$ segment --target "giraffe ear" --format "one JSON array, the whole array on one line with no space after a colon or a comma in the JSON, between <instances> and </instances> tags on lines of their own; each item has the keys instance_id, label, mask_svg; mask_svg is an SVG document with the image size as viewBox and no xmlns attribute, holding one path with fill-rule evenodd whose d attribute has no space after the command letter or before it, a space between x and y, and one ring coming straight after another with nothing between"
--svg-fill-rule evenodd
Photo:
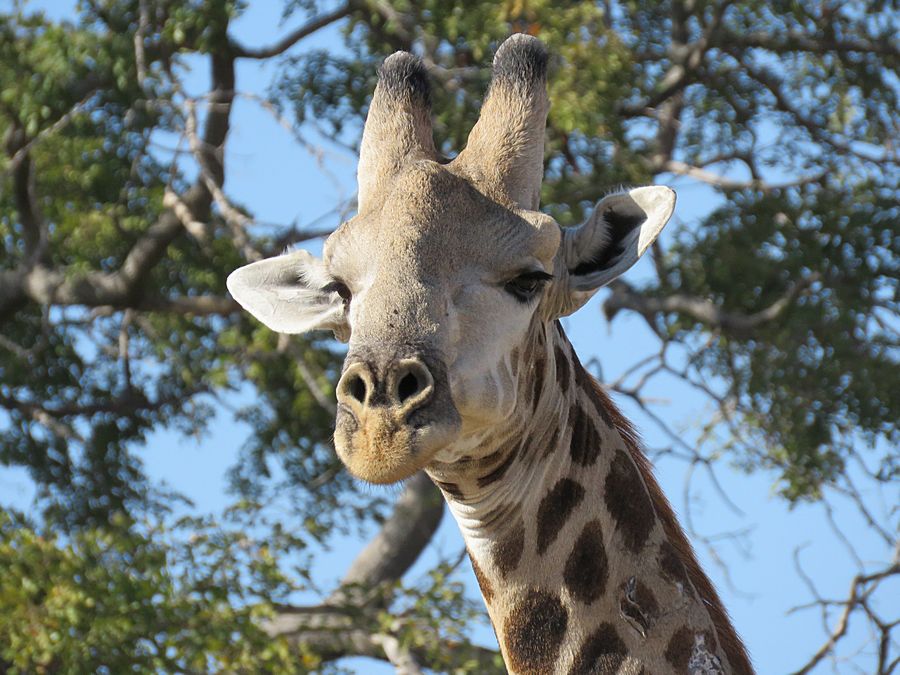
<instances>
[{"instance_id":1,"label":"giraffe ear","mask_svg":"<svg viewBox=\"0 0 900 675\"><path fill-rule=\"evenodd\" d=\"M564 264L568 272L569 288L573 292L591 294L623 273L636 263L657 237L673 213L676 199L675 192L664 185L637 188L607 196L599 202L585 223L574 229L566 230L563 245Z\"/></svg>"},{"instance_id":2,"label":"giraffe ear","mask_svg":"<svg viewBox=\"0 0 900 675\"><path fill-rule=\"evenodd\" d=\"M252 315L273 331L290 334L303 333L314 330L325 329L332 330L338 340L345 342L349 340L350 330L344 301L339 294L335 282L328 273L324 262L304 250L298 251L252 263L236 270L230 274L226 281L227 288L237 302Z\"/></svg>"}]
</instances>

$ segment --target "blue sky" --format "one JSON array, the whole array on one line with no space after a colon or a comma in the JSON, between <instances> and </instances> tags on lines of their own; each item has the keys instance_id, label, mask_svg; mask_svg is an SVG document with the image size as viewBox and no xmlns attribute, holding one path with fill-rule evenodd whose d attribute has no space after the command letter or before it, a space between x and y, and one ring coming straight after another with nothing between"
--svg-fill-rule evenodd
<instances>
[{"instance_id":1,"label":"blue sky","mask_svg":"<svg viewBox=\"0 0 900 675\"><path fill-rule=\"evenodd\" d=\"M808 570L824 596L842 597L855 570L845 548L835 536L820 507L802 505L790 510L772 492L773 476L762 473L747 475L722 462L716 468L722 488L744 515L733 513L700 472L695 478L690 507L697 531L709 535L737 530L748 531L740 547L723 540L717 548L718 561L704 547L697 550L750 649L760 673L779 673L798 668L825 640L820 621L810 613L788 614L789 609L812 599L794 571L794 551L799 545ZM250 99L237 100L228 147L226 191L234 202L246 205L261 223L308 223L354 192L355 160L353 156L310 135L308 139L326 151L320 161L310 154L266 111ZM196 441L168 432L153 434L142 454L148 474L189 495L201 512L214 512L229 504L224 475L235 460L249 429L221 410L208 435ZM610 330L600 310L603 293L563 324L583 361L599 357L605 378L610 381L638 359L658 349L658 343L639 317L621 313ZM696 437L696 422L708 415L707 400L677 382L660 380L651 393L663 402L658 411L689 439ZM300 20L280 27L280 2L252 2L250 10L233 25L233 33L246 45L271 44ZM313 576L327 589L339 579L364 542L353 538L340 540L319 558ZM853 510L836 503L835 518L843 530L854 533L854 544L862 560L885 560L888 554ZM708 210L716 195L707 188L685 178L670 181L680 194L675 220L689 224ZM664 457L656 466L657 476L678 512L684 512L685 463ZM236 72L239 90L264 96L276 65L242 60ZM457 551L463 544L449 513L431 549L411 573L422 575L440 552ZM22 471L0 469L1 501L27 502L32 492ZM667 441L629 401L618 399L624 410L637 422L649 448L665 445ZM292 54L316 47L341 48L333 26L302 42ZM52 16L71 15L72 1L46 0L28 3L29 8L45 8ZM192 93L202 94L208 81L205 63L186 78ZM347 663L361 673L390 673L392 669L369 660L355 659ZM649 261L643 261L627 275L632 282L648 272ZM493 644L492 631L483 626L476 635L486 644ZM321 161L336 178L336 183L322 171ZM475 598L478 591L470 575L468 585ZM339 224L335 215L320 225ZM733 586L726 582L723 568L728 570Z\"/></svg>"}]
</instances>

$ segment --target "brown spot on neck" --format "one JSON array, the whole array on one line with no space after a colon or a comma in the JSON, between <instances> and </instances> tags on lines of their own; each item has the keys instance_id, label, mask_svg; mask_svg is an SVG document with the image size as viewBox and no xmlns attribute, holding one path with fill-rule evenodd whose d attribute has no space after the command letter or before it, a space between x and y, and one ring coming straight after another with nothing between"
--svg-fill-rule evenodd
<instances>
[{"instance_id":1,"label":"brown spot on neck","mask_svg":"<svg viewBox=\"0 0 900 675\"><path fill-rule=\"evenodd\" d=\"M585 496L585 490L583 486L571 478L564 478L559 480L546 496L540 502L537 513L537 549L539 554L543 554L556 538L564 525Z\"/></svg>"},{"instance_id":2,"label":"brown spot on neck","mask_svg":"<svg viewBox=\"0 0 900 675\"><path fill-rule=\"evenodd\" d=\"M601 442L593 422L579 404L575 403L572 407L571 420L572 434L570 444L570 454L573 461L584 467L590 467L596 462L601 450Z\"/></svg>"},{"instance_id":3,"label":"brown spot on neck","mask_svg":"<svg viewBox=\"0 0 900 675\"><path fill-rule=\"evenodd\" d=\"M544 383L545 371L547 366L547 362L542 353L538 354L535 359L534 363L532 389L532 405L533 411L537 410L544 388Z\"/></svg>"},{"instance_id":4,"label":"brown spot on neck","mask_svg":"<svg viewBox=\"0 0 900 675\"><path fill-rule=\"evenodd\" d=\"M627 649L625 644L619 636L613 624L604 621L585 641L581 647L573 665L568 675L590 675L601 674L605 675L617 673L627 655Z\"/></svg>"},{"instance_id":5,"label":"brown spot on neck","mask_svg":"<svg viewBox=\"0 0 900 675\"><path fill-rule=\"evenodd\" d=\"M507 451L505 456L485 474L477 478L477 484L479 488L484 488L502 479L508 469L518 455L517 448L512 448ZM502 453L498 453L498 456L502 456Z\"/></svg>"},{"instance_id":6,"label":"brown spot on neck","mask_svg":"<svg viewBox=\"0 0 900 675\"><path fill-rule=\"evenodd\" d=\"M563 576L565 585L574 598L586 604L590 604L602 596L605 590L608 576L608 560L603 544L603 533L599 520L592 520L585 525L574 546L566 562Z\"/></svg>"},{"instance_id":7,"label":"brown spot on neck","mask_svg":"<svg viewBox=\"0 0 900 675\"><path fill-rule=\"evenodd\" d=\"M518 567L524 548L525 527L522 517L518 514L514 524L507 534L494 543L491 549L493 562L502 576L507 576Z\"/></svg>"},{"instance_id":8,"label":"brown spot on neck","mask_svg":"<svg viewBox=\"0 0 900 675\"><path fill-rule=\"evenodd\" d=\"M456 500L462 500L464 495L459 485L455 483L440 481L435 479L434 482L445 494Z\"/></svg>"},{"instance_id":9,"label":"brown spot on neck","mask_svg":"<svg viewBox=\"0 0 900 675\"><path fill-rule=\"evenodd\" d=\"M518 376L521 355L518 347L515 347L510 353L510 369L512 377L515 378Z\"/></svg>"},{"instance_id":10,"label":"brown spot on neck","mask_svg":"<svg viewBox=\"0 0 900 675\"><path fill-rule=\"evenodd\" d=\"M557 382L560 388L563 393L567 392L570 384L570 367L568 358L561 345L556 345L555 350L555 359Z\"/></svg>"},{"instance_id":11,"label":"brown spot on neck","mask_svg":"<svg viewBox=\"0 0 900 675\"><path fill-rule=\"evenodd\" d=\"M680 627L672 636L669 641L665 653L665 658L674 668L678 672L686 672L690 658L693 645L694 637L693 632L686 627Z\"/></svg>"},{"instance_id":12,"label":"brown spot on neck","mask_svg":"<svg viewBox=\"0 0 900 675\"><path fill-rule=\"evenodd\" d=\"M686 594L690 594L693 589L684 566L675 547L668 541L664 541L660 546L659 554L657 559L663 578L672 583L680 585Z\"/></svg>"},{"instance_id":13,"label":"brown spot on neck","mask_svg":"<svg viewBox=\"0 0 900 675\"><path fill-rule=\"evenodd\" d=\"M652 531L656 518L648 492L633 460L625 451L617 450L612 460L604 485L604 498L608 509L616 523L616 529L629 549L636 554L640 553Z\"/></svg>"},{"instance_id":14,"label":"brown spot on neck","mask_svg":"<svg viewBox=\"0 0 900 675\"><path fill-rule=\"evenodd\" d=\"M568 613L559 598L543 590L530 590L514 606L504 622L502 637L508 663L513 670L520 673L551 673L565 635L568 622Z\"/></svg>"}]
</instances>

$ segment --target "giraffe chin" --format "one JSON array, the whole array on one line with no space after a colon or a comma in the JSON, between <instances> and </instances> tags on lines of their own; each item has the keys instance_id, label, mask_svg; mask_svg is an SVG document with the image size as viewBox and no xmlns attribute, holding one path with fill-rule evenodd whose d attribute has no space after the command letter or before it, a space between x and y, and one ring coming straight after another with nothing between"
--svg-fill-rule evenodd
<instances>
[{"instance_id":1,"label":"giraffe chin","mask_svg":"<svg viewBox=\"0 0 900 675\"><path fill-rule=\"evenodd\" d=\"M430 423L421 427L399 422L386 409L371 409L358 420L350 413L339 409L335 434L335 446L338 456L352 475L367 482L377 484L392 484L409 478L428 465L436 454L453 442L460 432L457 424Z\"/></svg>"}]
</instances>

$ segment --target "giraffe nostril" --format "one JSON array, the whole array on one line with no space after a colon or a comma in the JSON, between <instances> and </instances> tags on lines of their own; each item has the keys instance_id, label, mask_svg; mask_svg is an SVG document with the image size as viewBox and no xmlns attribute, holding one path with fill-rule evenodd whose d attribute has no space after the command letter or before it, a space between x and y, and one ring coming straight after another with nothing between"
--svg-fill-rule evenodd
<instances>
[{"instance_id":1,"label":"giraffe nostril","mask_svg":"<svg viewBox=\"0 0 900 675\"><path fill-rule=\"evenodd\" d=\"M420 389L419 382L414 373L409 372L399 381L398 388L398 397L401 404L418 392Z\"/></svg>"},{"instance_id":2,"label":"giraffe nostril","mask_svg":"<svg viewBox=\"0 0 900 675\"><path fill-rule=\"evenodd\" d=\"M366 384L362 377L358 375L354 375L348 385L347 390L351 397L360 403L364 403L365 401L367 390Z\"/></svg>"},{"instance_id":3,"label":"giraffe nostril","mask_svg":"<svg viewBox=\"0 0 900 675\"><path fill-rule=\"evenodd\" d=\"M430 399L434 389L434 380L426 365L419 359L412 358L399 360L394 367L390 381L390 392L389 396L393 405L399 406L400 412L407 415L413 411L424 406Z\"/></svg>"}]
</instances>

